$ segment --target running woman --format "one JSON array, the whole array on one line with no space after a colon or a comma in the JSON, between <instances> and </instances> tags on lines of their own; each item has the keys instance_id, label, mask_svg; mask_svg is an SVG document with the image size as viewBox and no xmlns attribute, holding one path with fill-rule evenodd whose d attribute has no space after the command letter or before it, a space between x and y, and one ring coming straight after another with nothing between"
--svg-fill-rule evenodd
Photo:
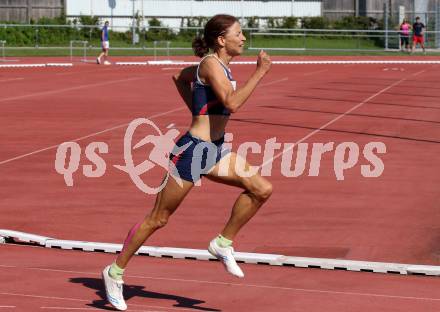
<instances>
[{"instance_id":1,"label":"running woman","mask_svg":"<svg viewBox=\"0 0 440 312\"><path fill-rule=\"evenodd\" d=\"M231 60L242 53L246 39L236 18L229 15L216 15L207 22L202 38L196 38L193 42L193 48L196 55L202 58L198 66L188 67L172 78L182 98L192 114L192 122L188 132L178 140L170 158L174 168L163 189L158 193L154 207L143 220L138 223L129 231L122 250L115 262L105 268L102 273L108 301L117 309L124 311L127 307L123 297L123 273L132 256L155 231L165 226L169 218L176 210L185 197L202 176L214 181L243 189L232 208L232 212L225 226L217 237L211 240L207 250L222 262L227 272L237 277L245 277L234 258L232 244L235 237L240 230L269 198L272 192L272 184L257 173L249 174L241 174L237 171L236 162L244 164L240 171L250 173L251 166L237 154L223 148L224 134L230 115L239 111L271 66L271 60L264 51L259 52L256 68L243 87L236 89L229 67ZM192 167L193 162L202 162L194 167L203 168L203 172L193 172ZM185 149L180 153L175 152L184 145Z\"/></svg>"},{"instance_id":2,"label":"running woman","mask_svg":"<svg viewBox=\"0 0 440 312\"><path fill-rule=\"evenodd\" d=\"M102 27L101 36L101 45L102 51L97 58L97 64L99 64L110 65L111 63L107 60L108 56L109 48L109 36L108 29L109 23L110 22L106 21L103 28Z\"/></svg>"},{"instance_id":3,"label":"running woman","mask_svg":"<svg viewBox=\"0 0 440 312\"><path fill-rule=\"evenodd\" d=\"M400 26L400 32L401 48L403 52L405 48L406 53L410 51L409 38L409 33L411 29L411 25L408 22L406 18L404 18Z\"/></svg>"},{"instance_id":4,"label":"running woman","mask_svg":"<svg viewBox=\"0 0 440 312\"><path fill-rule=\"evenodd\" d=\"M416 21L413 25L413 38L412 53L413 53L415 49L417 44L419 43L422 48L424 53L425 53L424 39L424 33L425 25L420 21L420 17L416 16Z\"/></svg>"}]
</instances>

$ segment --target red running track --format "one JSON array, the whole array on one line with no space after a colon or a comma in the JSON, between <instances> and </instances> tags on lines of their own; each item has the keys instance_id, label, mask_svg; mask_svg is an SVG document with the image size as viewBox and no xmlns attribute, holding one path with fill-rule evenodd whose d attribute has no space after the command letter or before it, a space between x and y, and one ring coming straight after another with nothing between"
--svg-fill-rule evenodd
<instances>
[{"instance_id":1,"label":"red running track","mask_svg":"<svg viewBox=\"0 0 440 312\"><path fill-rule=\"evenodd\" d=\"M380 177L367 179L360 174L360 165L369 163L362 158L353 168L345 172L345 180L337 182L333 168L334 152L323 155L318 177L308 176L310 150L305 174L297 178L287 178L280 174L279 159L275 161L270 180L276 188L273 197L236 239L236 249L241 251L275 253L298 256L439 265L439 222L438 201L440 136L439 76L438 65L299 65L295 66L275 66L240 113L233 116L228 130L234 134L234 148L244 141L255 141L262 145L269 138L276 137L278 142L296 142L304 138L306 143L354 142L361 147L372 141L384 142L388 151L382 158L386 168ZM120 243L130 227L147 213L155 199L137 190L126 174L112 167L123 164L122 145L126 125L135 118L149 117L164 131L171 122L182 132L191 120L169 78L178 69L171 67L99 67L87 63L69 68L19 69L0 69L2 144L0 151L0 205L2 213L0 227L59 238ZM438 279L339 272L326 272L246 265L246 284L269 285L282 288L237 287L214 263L137 258L131 268L133 275L159 274L162 285L153 291L162 293L160 287L175 287L170 295L199 299L206 302L208 307L225 311L258 310L314 311L340 311L349 307L373 309L387 311L428 311L439 306L434 291ZM40 271L23 269L45 261L49 268L88 273L96 281L98 273L114 256L37 249L2 245L2 264L17 268L2 268L15 283L9 283L8 292L17 293L30 287L30 292L25 294L71 298L68 294L81 294L86 301L94 291L80 283L69 283L68 278L80 278L76 272L61 277L51 270L42 275L50 280L39 283ZM153 236L148 245L201 248L220 230L239 191L205 181L202 187L194 189L165 229ZM111 152L103 157L107 164L107 174L97 179L86 178L80 172L74 173L74 187L69 188L54 168L56 146L60 143L87 136L79 142L83 149L92 141L106 142ZM373 294L386 289L394 296L431 298L427 300L380 301L363 296L338 296L338 304L332 295L318 292L289 292L287 288L303 288L312 285L338 285L335 291L356 289L356 285L366 286L358 291ZM1 305L32 305L36 298L6 295ZM252 70L253 66L233 66L233 73L240 84ZM144 177L148 183L159 183L163 173L155 168ZM173 278L204 280L202 284L170 283ZM128 304L145 304L143 296L135 295ZM262 155L250 155L249 160L256 165L262 162ZM227 279L224 284L209 284L219 276ZM144 282L133 279L129 284L143 286ZM417 310L413 307L428 302L429 306ZM146 159L144 150L135 160ZM88 164L83 155L81 165ZM43 302L41 306L57 303ZM402 291L401 284L409 286Z\"/></svg>"},{"instance_id":2,"label":"red running track","mask_svg":"<svg viewBox=\"0 0 440 312\"><path fill-rule=\"evenodd\" d=\"M378 311L438 311L440 307L440 298L438 294L440 283L439 278L331 271L250 265L243 265L246 275L245 279L236 279L226 274L218 262L161 259L138 257L132 261L125 277L125 295L130 311L307 311L311 312ZM113 260L113 255L87 253L15 246L3 246L2 256L0 289L1 306L10 306L9 311L81 311L109 309L105 302L99 273L103 265Z\"/></svg>"}]
</instances>

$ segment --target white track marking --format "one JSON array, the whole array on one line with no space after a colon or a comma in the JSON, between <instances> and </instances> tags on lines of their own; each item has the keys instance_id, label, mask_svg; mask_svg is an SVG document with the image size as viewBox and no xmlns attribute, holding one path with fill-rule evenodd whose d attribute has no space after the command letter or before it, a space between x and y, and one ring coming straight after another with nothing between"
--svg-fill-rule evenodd
<instances>
[{"instance_id":1,"label":"white track marking","mask_svg":"<svg viewBox=\"0 0 440 312\"><path fill-rule=\"evenodd\" d=\"M0 82L5 82L12 81L23 80L26 78L9 78L11 79L0 80Z\"/></svg>"},{"instance_id":2,"label":"white track marking","mask_svg":"<svg viewBox=\"0 0 440 312\"><path fill-rule=\"evenodd\" d=\"M421 297L411 296L390 295L373 293L355 292L350 292L327 290L286 287L281 286L261 285L256 284L234 283L215 281L189 279L173 278L157 277L134 275L124 275L128 278L131 278L166 281L171 282L194 283L204 284L219 285L265 289L281 290L297 292L314 293L320 293L337 295L354 296L394 299L411 300L427 301L440 302L440 298ZM62 273L91 275L96 276L100 276L100 274L93 272L62 270L42 268L24 267L17 267L17 269L38 270L38 271L57 272ZM0 295L15 295L20 296L20 295L33 297L33 295L10 293L0 293ZM34 295L37 297L52 299L64 299L61 297L47 297ZM77 299L65 298L68 300L85 301L81 299ZM4 265L0 265L1 268Z\"/></svg>"},{"instance_id":3,"label":"white track marking","mask_svg":"<svg viewBox=\"0 0 440 312\"><path fill-rule=\"evenodd\" d=\"M3 161L0 161L0 165L2 165L10 162L16 160L32 155L45 151L53 149L58 147L60 145L58 144L47 147L31 152L11 158ZM125 127L130 123L126 123L119 125L109 128L93 133L89 134L85 136L74 139L68 140L70 142L75 142L91 137L111 131L117 129L124 127ZM185 107L175 109L171 110L161 113L149 116L150 117L147 118L152 119L165 115L178 111L185 109L187 108Z\"/></svg>"},{"instance_id":4,"label":"white track marking","mask_svg":"<svg viewBox=\"0 0 440 312\"><path fill-rule=\"evenodd\" d=\"M440 298L418 297L412 296L408 296L390 295L369 293L357 292L348 292L327 290L311 289L297 288L277 286L250 284L231 283L223 282L216 282L201 280L181 279L152 277L134 276L129 277L144 279L163 280L169 281L198 283L213 284L227 285L241 287L246 287L268 289L274 289L281 290L302 292L315 293L322 293L340 295L356 296L379 297L393 299L407 299L412 300L435 301L440 301Z\"/></svg>"},{"instance_id":5,"label":"white track marking","mask_svg":"<svg viewBox=\"0 0 440 312\"><path fill-rule=\"evenodd\" d=\"M60 145L59 144L55 145L54 145L34 151L21 155L11 158L6 160L0 161L0 165L29 156L42 152L52 149L56 148ZM124 123L126 124L119 125L93 133L76 139L69 140L67 141L75 142L107 132L121 128L126 126L130 123ZM147 117L147 118L151 119L162 116L185 109L187 109L186 107L182 107L180 108L174 109L166 112L154 115ZM279 80L271 81L273 82L269 82L265 85L269 84L272 84L282 82L288 80L288 78L286 77ZM265 86L263 85L265 84L261 85L259 86ZM136 79L140 79L142 78L138 78ZM1 98L0 101L1 103Z\"/></svg>"},{"instance_id":6,"label":"white track marking","mask_svg":"<svg viewBox=\"0 0 440 312\"><path fill-rule=\"evenodd\" d=\"M31 294L14 293L6 292L0 292L0 295L7 296L11 296L28 297L42 299L62 300L69 301L74 301L89 302L89 300L74 298L59 297L51 296L46 296Z\"/></svg>"},{"instance_id":7,"label":"white track marking","mask_svg":"<svg viewBox=\"0 0 440 312\"><path fill-rule=\"evenodd\" d=\"M40 299L59 300L69 301L80 302L85 302L90 303L91 301L90 299L72 298L63 297L49 296L45 296L32 294L14 293L4 292L0 292L0 295L9 296L14 296L32 298ZM142 308L142 307L146 308L163 309L181 311L194 311L194 309L178 308L167 307L153 306L149 306L137 304L134 304L130 303L130 306L136 306Z\"/></svg>"},{"instance_id":8,"label":"white track marking","mask_svg":"<svg viewBox=\"0 0 440 312\"><path fill-rule=\"evenodd\" d=\"M300 143L306 140L314 135L320 131L326 128L340 119L349 114L363 105L367 103L371 100L387 91L392 88L405 81L409 78L403 78L391 84L379 91L369 97L333 119L323 125L317 129L311 132L293 144L290 148L286 149L279 153L278 153L271 158L264 162L264 163L258 167L261 168L273 162L274 159L278 158L295 147ZM427 70L423 70L411 75L416 76L426 71Z\"/></svg>"},{"instance_id":9,"label":"white track marking","mask_svg":"<svg viewBox=\"0 0 440 312\"><path fill-rule=\"evenodd\" d=\"M62 307L57 307L53 306L53 307L48 306L50 307L42 306L44 307L40 307L40 309L55 310L63 310L82 311L103 311L103 309L101 308L88 308L84 307L82 308ZM131 312L164 312L164 310L137 310L130 309ZM154 307L157 309L157 308L161 308L162 309L162 307ZM164 307L163 309L170 309L165 307Z\"/></svg>"},{"instance_id":10,"label":"white track marking","mask_svg":"<svg viewBox=\"0 0 440 312\"><path fill-rule=\"evenodd\" d=\"M276 65L316 65L320 64L325 65L336 64L340 65L347 64L363 64L367 65L376 64L413 64L422 65L440 64L440 60L345 60L325 60L303 61L278 61L274 60L271 64ZM167 66L190 65L198 65L200 62L184 61L148 61L148 65L157 66ZM232 61L229 65L256 65L257 61Z\"/></svg>"},{"instance_id":11,"label":"white track marking","mask_svg":"<svg viewBox=\"0 0 440 312\"><path fill-rule=\"evenodd\" d=\"M258 85L261 87L265 86L269 86L275 84L286 81L290 78L286 77L283 78L269 82Z\"/></svg>"},{"instance_id":12,"label":"white track marking","mask_svg":"<svg viewBox=\"0 0 440 312\"><path fill-rule=\"evenodd\" d=\"M73 91L90 88L98 87L112 84L116 84L131 81L144 79L147 77L133 77L131 78L123 79L119 80L115 80L97 83L93 84L89 84L72 87L41 92L39 92L28 94L17 96L2 98L0 98L0 103L8 101L12 101L39 96L51 95L65 92L69 91Z\"/></svg>"},{"instance_id":13,"label":"white track marking","mask_svg":"<svg viewBox=\"0 0 440 312\"><path fill-rule=\"evenodd\" d=\"M304 72L303 76L307 76L316 74L326 72L329 70L327 69L323 69L325 70L321 70L305 73Z\"/></svg>"},{"instance_id":14,"label":"white track marking","mask_svg":"<svg viewBox=\"0 0 440 312\"><path fill-rule=\"evenodd\" d=\"M418 72L417 72L411 75L413 76L417 76L425 72L426 72L426 70L422 70Z\"/></svg>"},{"instance_id":15,"label":"white track marking","mask_svg":"<svg viewBox=\"0 0 440 312\"><path fill-rule=\"evenodd\" d=\"M288 77L286 77L266 83L261 84L259 85L260 87L273 85L274 84L286 81L290 80L289 79ZM311 75L328 71L326 68L325 70L321 70L317 71L309 72L302 74L303 76L307 76Z\"/></svg>"},{"instance_id":16,"label":"white track marking","mask_svg":"<svg viewBox=\"0 0 440 312\"><path fill-rule=\"evenodd\" d=\"M99 71L96 70L96 69L92 71L78 71L72 72L56 73L55 75L63 76L66 75L80 74L93 73L98 73L100 72L113 70L116 68L107 68L103 69L99 69Z\"/></svg>"}]
</instances>

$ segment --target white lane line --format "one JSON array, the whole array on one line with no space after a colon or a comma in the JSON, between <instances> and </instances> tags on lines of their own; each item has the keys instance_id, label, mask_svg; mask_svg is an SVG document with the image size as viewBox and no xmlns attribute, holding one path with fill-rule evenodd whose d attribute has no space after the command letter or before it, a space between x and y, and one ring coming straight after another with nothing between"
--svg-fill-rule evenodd
<instances>
[{"instance_id":1,"label":"white lane line","mask_svg":"<svg viewBox=\"0 0 440 312\"><path fill-rule=\"evenodd\" d=\"M0 103L2 102L18 100L28 98L39 96L51 95L65 92L70 91L74 91L83 89L90 88L98 87L107 85L116 84L122 83L130 81L145 79L147 77L133 77L131 78L123 79L119 80L115 80L97 83L83 85L72 87L41 92L36 92L34 93L17 96L2 98L0 98Z\"/></svg>"},{"instance_id":2,"label":"white lane line","mask_svg":"<svg viewBox=\"0 0 440 312\"><path fill-rule=\"evenodd\" d=\"M269 86L275 84L286 81L290 78L287 77L285 77L283 78L269 82L260 84L259 86L261 87L265 86Z\"/></svg>"},{"instance_id":3,"label":"white lane line","mask_svg":"<svg viewBox=\"0 0 440 312\"><path fill-rule=\"evenodd\" d=\"M323 69L325 70L321 70L305 73L304 72L303 76L307 76L316 74L326 72L329 70L327 69Z\"/></svg>"},{"instance_id":4,"label":"white lane line","mask_svg":"<svg viewBox=\"0 0 440 312\"><path fill-rule=\"evenodd\" d=\"M16 160L32 155L45 151L56 148L62 143L54 145L44 148L31 152L14 157L6 160L0 161L0 165L2 165L10 162ZM69 141L70 142L75 142L91 137L124 127L125 127L130 123L125 123L120 125L119 125L109 128L93 133L87 135L82 137L65 141L65 142ZM147 117L148 119L152 119L172 113L178 111L185 109L186 109L186 107L182 107L180 108L179 108L160 113Z\"/></svg>"},{"instance_id":5,"label":"white lane line","mask_svg":"<svg viewBox=\"0 0 440 312\"><path fill-rule=\"evenodd\" d=\"M417 76L421 74L426 72L426 70L422 70L418 72L417 72L411 75L413 76Z\"/></svg>"},{"instance_id":6,"label":"white lane line","mask_svg":"<svg viewBox=\"0 0 440 312\"><path fill-rule=\"evenodd\" d=\"M261 168L267 165L272 163L274 159L278 158L295 147L300 143L306 140L314 135L320 131L326 128L340 119L349 114L363 105L367 103L376 97L384 93L390 89L405 81L410 78L403 78L391 84L379 91L369 97L333 119L323 125L317 129L311 132L293 144L293 145L279 153L276 154L271 158L267 160L262 164L257 167ZM423 70L411 75L416 76L426 71L427 70Z\"/></svg>"},{"instance_id":7,"label":"white lane line","mask_svg":"<svg viewBox=\"0 0 440 312\"><path fill-rule=\"evenodd\" d=\"M61 76L68 75L80 74L91 73L100 73L100 72L113 70L115 68L106 68L104 69L100 69L98 70L96 69L92 71L78 71L72 72L56 73L55 75Z\"/></svg>"},{"instance_id":8,"label":"white lane line","mask_svg":"<svg viewBox=\"0 0 440 312\"><path fill-rule=\"evenodd\" d=\"M14 296L40 299L59 300L69 301L80 302L85 302L90 303L91 301L90 299L72 298L63 297L49 296L36 295L32 294L14 293L4 292L0 292L0 295L10 296ZM185 311L194 311L194 309L184 308L163 307L159 306L152 306L136 304L130 303L130 306L136 306L142 308L164 309L168 310ZM51 307L47 307L45 308L49 308ZM132 311L131 308L130 311Z\"/></svg>"},{"instance_id":9,"label":"white lane line","mask_svg":"<svg viewBox=\"0 0 440 312\"><path fill-rule=\"evenodd\" d=\"M333 295L354 296L378 298L410 300L427 301L440 302L440 298L420 297L414 296L392 295L372 293L362 292L350 292L329 290L300 288L254 284L238 283L231 283L225 282L189 279L171 278L146 276L132 275L124 275L128 278L132 278L165 281L171 282L192 283L219 285L239 287L245 287L263 289L281 290L297 292L314 293L320 293ZM74 271L42 268L24 267L17 267L17 269L22 269L42 271L63 273L91 275L96 276L100 276L100 274L93 272ZM6 293L0 293L2 295L20 295L22 294ZM51 297L37 296L40 297L58 299L64 299L61 297ZM65 299L68 300L82 300L80 299ZM32 295L23 295L24 296L34 296ZM0 265L1 268L4 265Z\"/></svg>"},{"instance_id":10,"label":"white lane line","mask_svg":"<svg viewBox=\"0 0 440 312\"><path fill-rule=\"evenodd\" d=\"M0 82L5 82L12 81L23 80L26 78L12 78L8 79L0 80Z\"/></svg>"},{"instance_id":11,"label":"white lane line","mask_svg":"<svg viewBox=\"0 0 440 312\"><path fill-rule=\"evenodd\" d=\"M62 307L51 306L45 307L47 306L43 306L39 308L41 309L54 310L64 310L83 311L103 311L103 309L101 308L88 308L84 307L82 308ZM130 311L135 312L164 312L164 310L136 310L130 309ZM156 307L156 309L159 308L161 307ZM167 309L169 308L165 308L163 309Z\"/></svg>"},{"instance_id":12,"label":"white lane line","mask_svg":"<svg viewBox=\"0 0 440 312\"><path fill-rule=\"evenodd\" d=\"M13 296L26 297L42 299L62 300L67 301L74 301L89 302L90 300L81 299L75 298L57 297L53 296L46 296L30 294L14 293L4 292L0 292L0 295L7 296Z\"/></svg>"},{"instance_id":13,"label":"white lane line","mask_svg":"<svg viewBox=\"0 0 440 312\"><path fill-rule=\"evenodd\" d=\"M4 305L6 306L0 306L0 308L16 308L16 306L8 306Z\"/></svg>"},{"instance_id":14,"label":"white lane line","mask_svg":"<svg viewBox=\"0 0 440 312\"><path fill-rule=\"evenodd\" d=\"M289 79L288 77L285 77L283 78L266 83L265 83L258 85L261 87L265 86L269 86L275 84L286 81L290 80ZM311 75L328 71L328 69L323 69L325 70L321 70L312 72L305 73L301 75L306 76Z\"/></svg>"},{"instance_id":15,"label":"white lane line","mask_svg":"<svg viewBox=\"0 0 440 312\"><path fill-rule=\"evenodd\" d=\"M225 282L216 282L201 280L182 279L168 278L149 277L139 276L129 276L133 278L146 279L160 280L182 282L202 283L207 284L227 285L229 286L246 287L268 289L272 289L281 290L302 292L313 293L321 293L338 295L353 296L376 297L392 299L422 300L423 301L440 301L440 298L419 297L411 296L390 295L382 294L369 293L359 292L348 292L328 290L298 288L266 285L250 284L229 283Z\"/></svg>"},{"instance_id":16,"label":"white lane line","mask_svg":"<svg viewBox=\"0 0 440 312\"><path fill-rule=\"evenodd\" d=\"M0 161L0 165L29 156L42 152L55 148L56 148L60 145L57 144L31 152L11 158L6 160ZM126 124L119 125L106 129L75 139L65 141L75 142L107 132L121 128L126 126L130 123L124 123ZM185 109L187 108L185 107L175 109L148 117L146 118L151 119L162 116ZM260 85L261 86L269 85L281 82L288 80L288 78L286 77L281 79L270 82ZM140 79L142 78L137 78Z\"/></svg>"}]
</instances>

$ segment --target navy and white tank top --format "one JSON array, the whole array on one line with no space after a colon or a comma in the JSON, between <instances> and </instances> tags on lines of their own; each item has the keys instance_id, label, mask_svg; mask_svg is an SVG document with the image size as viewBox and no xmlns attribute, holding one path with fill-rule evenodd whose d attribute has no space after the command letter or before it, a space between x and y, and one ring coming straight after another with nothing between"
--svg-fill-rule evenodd
<instances>
[{"instance_id":1,"label":"navy and white tank top","mask_svg":"<svg viewBox=\"0 0 440 312\"><path fill-rule=\"evenodd\" d=\"M207 57L215 57L223 68L225 74L235 90L236 88L236 81L233 80L230 70L216 55L211 54L204 57L200 62L197 69L195 80L193 84L192 95L192 116L205 115L222 115L229 116L230 112L217 97L214 92L210 86L201 82L199 75L199 68L202 61Z\"/></svg>"}]
</instances>

